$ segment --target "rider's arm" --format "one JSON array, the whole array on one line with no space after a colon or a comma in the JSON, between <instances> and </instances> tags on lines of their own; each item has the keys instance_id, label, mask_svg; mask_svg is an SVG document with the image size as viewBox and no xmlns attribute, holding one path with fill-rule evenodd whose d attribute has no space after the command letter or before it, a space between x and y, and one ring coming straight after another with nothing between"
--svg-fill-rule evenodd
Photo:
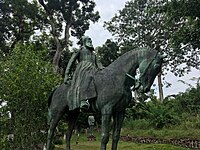
<instances>
[{"instance_id":1,"label":"rider's arm","mask_svg":"<svg viewBox=\"0 0 200 150\"><path fill-rule=\"evenodd\" d=\"M77 51L76 53L75 51L69 61L65 71L65 74L64 83L66 83L69 77L69 74L71 67L76 60L78 56L80 51Z\"/></svg>"},{"instance_id":2,"label":"rider's arm","mask_svg":"<svg viewBox=\"0 0 200 150\"><path fill-rule=\"evenodd\" d=\"M106 68L102 65L102 64L95 55L95 63L97 67L97 68L102 69Z\"/></svg>"}]
</instances>

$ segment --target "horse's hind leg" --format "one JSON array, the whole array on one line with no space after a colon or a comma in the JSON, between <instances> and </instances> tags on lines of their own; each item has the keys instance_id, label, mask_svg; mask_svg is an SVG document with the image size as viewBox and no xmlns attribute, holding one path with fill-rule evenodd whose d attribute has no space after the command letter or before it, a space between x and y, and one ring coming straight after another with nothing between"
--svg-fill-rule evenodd
<instances>
[{"instance_id":1,"label":"horse's hind leg","mask_svg":"<svg viewBox=\"0 0 200 150\"><path fill-rule=\"evenodd\" d=\"M113 128L112 143L112 150L117 150L117 145L120 137L120 133L124 118L125 112L123 111L121 112L117 112L113 114L113 121L114 119L113 124Z\"/></svg>"},{"instance_id":2,"label":"horse's hind leg","mask_svg":"<svg viewBox=\"0 0 200 150\"><path fill-rule=\"evenodd\" d=\"M53 149L52 146L52 141L54 134L54 130L55 132L56 127L58 124L58 123L63 115L64 111L64 109L62 110L56 111L52 111L54 110L49 109L49 117L48 115L49 119L49 127L47 141L47 146L46 150L50 150Z\"/></svg>"},{"instance_id":3,"label":"horse's hind leg","mask_svg":"<svg viewBox=\"0 0 200 150\"><path fill-rule=\"evenodd\" d=\"M101 123L102 127L101 126L102 130L102 134L101 137L102 135L101 144L101 150L106 150L106 146L109 140L109 135L110 125L111 115L109 114L105 114L107 115L102 115L102 125Z\"/></svg>"},{"instance_id":4,"label":"horse's hind leg","mask_svg":"<svg viewBox=\"0 0 200 150\"><path fill-rule=\"evenodd\" d=\"M70 150L70 142L72 134L72 132L75 126L77 120L80 113L79 109L75 110L69 113L68 116L68 127L66 135L66 149L69 150Z\"/></svg>"}]
</instances>

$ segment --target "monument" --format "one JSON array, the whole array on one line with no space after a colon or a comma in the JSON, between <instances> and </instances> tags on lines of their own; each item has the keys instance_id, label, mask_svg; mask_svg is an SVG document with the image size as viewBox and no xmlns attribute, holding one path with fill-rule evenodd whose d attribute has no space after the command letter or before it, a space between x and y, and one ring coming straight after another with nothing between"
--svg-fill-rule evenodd
<instances>
[{"instance_id":1,"label":"monument","mask_svg":"<svg viewBox=\"0 0 200 150\"><path fill-rule=\"evenodd\" d=\"M70 150L70 141L75 124L80 113L81 102L82 98L80 98L82 95L89 105L88 112L101 112L101 130L102 134L100 150L106 150L106 146L109 140L109 136L111 117L113 120L112 147L112 150L117 150L117 146L120 136L120 132L124 118L125 114L125 110L132 98L131 87L135 87L133 89L138 91L142 93L148 92L155 79L156 75L161 71L161 67L163 62L163 57L156 50L145 48L139 48L129 51L121 56L107 67L103 69L93 69L92 73L87 73L87 83L84 83L83 89L81 87L77 90L72 91L81 91L75 96L79 96L75 104L73 96L69 96L71 89L73 85L73 80L59 86L52 92L48 100L48 110L49 126L47 144L47 150L51 150L51 144L53 137L54 131L59 121L65 112L67 114L69 119L68 122L68 129L66 135L66 149ZM95 67L93 66L96 61L93 61L93 56L90 51L83 57L91 57L91 59L83 60L85 61L89 60L88 62L90 67ZM140 73L139 79L135 79L136 71L139 67ZM82 85L81 83L76 85Z\"/></svg>"}]
</instances>

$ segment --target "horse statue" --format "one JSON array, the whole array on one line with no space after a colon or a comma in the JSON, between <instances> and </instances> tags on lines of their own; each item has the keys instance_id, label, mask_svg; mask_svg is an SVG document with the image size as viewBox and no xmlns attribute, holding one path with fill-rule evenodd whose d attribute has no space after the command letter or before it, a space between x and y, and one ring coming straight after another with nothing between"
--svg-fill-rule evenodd
<instances>
[{"instance_id":1,"label":"horse statue","mask_svg":"<svg viewBox=\"0 0 200 150\"><path fill-rule=\"evenodd\" d=\"M150 88L153 83L156 76L161 70L161 67L163 62L163 58L156 50L144 48L137 48L126 53L121 56L112 63L107 67L102 70L98 71L93 78L95 85L96 85L97 97L89 100L90 104L90 110L94 112L101 112L101 130L102 134L100 150L106 150L106 146L109 140L109 136L111 117L113 118L112 150L117 150L117 146L120 136L120 132L124 118L125 114L125 110L132 98L131 87L134 87L134 90L138 90L144 93L150 91ZM59 121L66 112L68 116L68 129L66 135L66 149L70 150L70 141L75 124L80 113L80 107L69 111L69 101L66 94L71 84L62 84L53 91L50 96L48 102L48 109L49 125L47 145L47 150L50 150L52 146L51 142L52 142L54 131ZM139 79L135 79L136 71L139 67L140 74Z\"/></svg>"}]
</instances>

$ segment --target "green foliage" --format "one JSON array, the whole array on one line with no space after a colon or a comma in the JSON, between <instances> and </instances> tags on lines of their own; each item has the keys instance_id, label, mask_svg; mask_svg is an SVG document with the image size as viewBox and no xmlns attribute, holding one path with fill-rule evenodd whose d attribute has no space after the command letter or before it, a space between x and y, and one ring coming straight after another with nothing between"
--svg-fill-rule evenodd
<instances>
[{"instance_id":1,"label":"green foliage","mask_svg":"<svg viewBox=\"0 0 200 150\"><path fill-rule=\"evenodd\" d=\"M49 0L31 0L1 0L0 3L0 54L1 58L9 54L12 49L14 48L16 43L20 42L24 43L36 40L46 44L50 52L48 56L51 60L53 57L53 63L54 71L58 73L62 73L63 62L62 58L66 58L66 54L68 55L69 51L68 47L73 43L69 41L69 37L73 36L79 39L84 35L85 31L89 29L90 22L96 22L100 17L98 12L94 10L95 2L91 0L84 1L80 0L67 1ZM63 50L65 50L64 55L61 56Z\"/></svg>"},{"instance_id":2,"label":"green foliage","mask_svg":"<svg viewBox=\"0 0 200 150\"><path fill-rule=\"evenodd\" d=\"M180 121L177 114L175 112L171 107L167 107L169 106L163 104L158 101L156 104L152 103L153 102L148 102L146 106L145 106L147 109L147 117L150 121L150 122L153 126L155 128L160 129L165 127L169 127L169 126L178 124Z\"/></svg>"},{"instance_id":3,"label":"green foliage","mask_svg":"<svg viewBox=\"0 0 200 150\"><path fill-rule=\"evenodd\" d=\"M184 113L179 117L183 120L181 120L181 124L177 127L174 128L180 128L184 130L190 130L195 129L199 130L200 128L200 115L198 114L194 116L190 114L186 113Z\"/></svg>"},{"instance_id":4,"label":"green foliage","mask_svg":"<svg viewBox=\"0 0 200 150\"><path fill-rule=\"evenodd\" d=\"M153 1L149 0L135 0L133 1L128 1L123 9L117 14L109 21L105 23L105 27L115 36L120 44L126 47L128 45L136 46L141 47L147 47L154 48L168 55L168 63L170 67L167 67L167 70L169 70L175 74L181 76L190 71L192 67L199 69L199 58L200 50L199 52L200 41L199 31L200 26L199 11L200 5L199 1L193 0L192 1L188 0L157 0ZM184 63L187 65L182 65Z\"/></svg>"},{"instance_id":5,"label":"green foliage","mask_svg":"<svg viewBox=\"0 0 200 150\"><path fill-rule=\"evenodd\" d=\"M85 31L89 29L90 21L95 22L100 18L99 13L94 11L95 4L96 3L90 0L84 1L80 0L68 1L48 0L44 2L43 0L39 0L39 2L43 7L46 14L49 17L48 22L51 25L52 31L53 36L57 36L59 37L62 33L64 30L65 34L69 34L69 27L70 29L71 35L76 37L79 39L84 35Z\"/></svg>"},{"instance_id":6,"label":"green foliage","mask_svg":"<svg viewBox=\"0 0 200 150\"><path fill-rule=\"evenodd\" d=\"M76 37L77 39L81 39L81 38L85 33L85 31L89 29L89 26L91 22L97 22L100 17L98 12L94 10L95 4L96 3L91 0L84 1L80 0L61 1L55 0L38 0L43 9L43 11L45 15L43 15L43 20L46 20L45 24L49 26L50 28L50 36L54 38L53 39L52 41L54 46L52 49L54 50L53 63L54 72L58 73L63 71L62 70L59 65L61 65L59 63L61 56L62 52L64 49L68 51L69 51L70 42L69 40L70 36Z\"/></svg>"},{"instance_id":7,"label":"green foliage","mask_svg":"<svg viewBox=\"0 0 200 150\"><path fill-rule=\"evenodd\" d=\"M186 93L181 93L175 96L175 98L166 98L162 103L154 96L150 96L150 101L146 102L146 98L141 99L137 101L133 101L132 107L128 108L127 107L126 115L126 119L130 127L133 128L132 126L138 126L133 124L138 121L141 122L141 119L146 119L144 120L149 121L150 125L149 127L152 127L157 129L168 128L179 126L183 129L199 129L200 125L199 116L200 112L200 93L199 82L198 80L196 87L192 87L185 92ZM145 122L143 126L146 126ZM134 121L129 121L132 120Z\"/></svg>"},{"instance_id":8,"label":"green foliage","mask_svg":"<svg viewBox=\"0 0 200 150\"><path fill-rule=\"evenodd\" d=\"M98 47L97 49L98 51L98 55L100 58L100 62L101 62L103 66L108 66L110 64L119 57L119 47L116 42L114 42L109 39L107 39L107 40L103 46L102 47Z\"/></svg>"},{"instance_id":9,"label":"green foliage","mask_svg":"<svg viewBox=\"0 0 200 150\"><path fill-rule=\"evenodd\" d=\"M0 56L2 56L9 53L14 47L16 43L20 41L23 42L27 42L29 39L31 35L33 35L35 30L41 29L43 24L41 18L41 14L38 6L36 1L32 1L32 2L25 0L1 0L0 3L0 52Z\"/></svg>"},{"instance_id":10,"label":"green foliage","mask_svg":"<svg viewBox=\"0 0 200 150\"><path fill-rule=\"evenodd\" d=\"M198 80L196 87L190 87L186 92L177 94L174 98L166 98L164 102L170 107L174 107L173 108L176 112L180 114L185 113L189 114L193 116L200 114L200 89L199 82Z\"/></svg>"},{"instance_id":11,"label":"green foliage","mask_svg":"<svg viewBox=\"0 0 200 150\"><path fill-rule=\"evenodd\" d=\"M165 20L166 27L167 25L171 31L171 37L169 41L170 44L173 49L173 53L170 54L174 60L172 64L175 65L179 65L177 57L187 64L186 65L184 70L186 71L190 71L190 67L199 68L199 56L200 50L199 52L200 44L200 15L199 10L200 6L200 2L196 0L173 0L166 3L167 4L163 7L163 11L166 15ZM184 71L175 70L175 68L172 70L178 74L182 73L183 75Z\"/></svg>"},{"instance_id":12,"label":"green foliage","mask_svg":"<svg viewBox=\"0 0 200 150\"><path fill-rule=\"evenodd\" d=\"M125 117L130 120L136 120L145 119L146 115L146 113L143 108L143 103L141 102L131 101L133 102L129 105L131 106L126 109Z\"/></svg>"},{"instance_id":13,"label":"green foliage","mask_svg":"<svg viewBox=\"0 0 200 150\"><path fill-rule=\"evenodd\" d=\"M137 129L131 130L128 128L123 128L121 135L127 135L127 134L140 137L155 137L165 139L180 138L184 138L199 139L200 137L200 131L199 129L189 128L184 128L181 123L181 125L174 126L170 128L156 129L149 127L151 128L141 129Z\"/></svg>"},{"instance_id":14,"label":"green foliage","mask_svg":"<svg viewBox=\"0 0 200 150\"><path fill-rule=\"evenodd\" d=\"M47 51L43 47L38 47L32 44L22 45L24 44L18 44L10 55L3 61L1 61L0 81L1 85L0 90L0 98L6 105L1 108L1 116L5 117L4 121L5 125L2 128L3 135L0 136L6 140L8 134L13 134L15 139L11 142L5 141L0 141L1 143L2 149L33 149L37 145L46 142L46 135L45 131L47 130L47 116L47 99L50 92L52 88L59 83L60 77L52 73L52 68L49 63L44 61L44 55Z\"/></svg>"},{"instance_id":15,"label":"green foliage","mask_svg":"<svg viewBox=\"0 0 200 150\"><path fill-rule=\"evenodd\" d=\"M118 40L123 46L130 45L139 47L149 47L154 48L159 47L160 49L158 50L165 50L166 48L166 41L165 41L169 36L165 29L164 31L163 20L164 15L155 11L155 7L159 7L163 5L164 0L157 1L143 0L135 0L133 1L128 1L123 9L119 11L119 14L116 14L111 20L111 21L105 23L105 27L115 36L116 36Z\"/></svg>"},{"instance_id":16,"label":"green foliage","mask_svg":"<svg viewBox=\"0 0 200 150\"><path fill-rule=\"evenodd\" d=\"M153 1L151 0L135 0L133 1L127 1L124 8L109 21L105 23L105 27L111 32L113 36L115 36L121 46L124 47L123 50L127 51L127 49L131 50L132 48L139 47L147 47L153 49L155 49L162 53L168 54L171 50L169 47L168 40L170 38L170 34L166 28L164 23L164 13L158 13L158 8L164 5L164 4L166 0ZM162 86L160 82L159 83L158 87ZM166 64L165 67L167 66ZM169 66L172 67L174 66Z\"/></svg>"},{"instance_id":17,"label":"green foliage","mask_svg":"<svg viewBox=\"0 0 200 150\"><path fill-rule=\"evenodd\" d=\"M192 115L199 114L200 112L200 87L198 84L196 88L192 88L188 91L184 93L177 95L176 100L177 102L178 100L179 108L180 108L182 112L187 112L191 114L191 115L194 114Z\"/></svg>"},{"instance_id":18,"label":"green foliage","mask_svg":"<svg viewBox=\"0 0 200 150\"><path fill-rule=\"evenodd\" d=\"M199 42L200 38L199 33L200 31L198 30L200 26L200 21L199 19L200 15L199 10L200 6L200 2L196 0L173 0L167 4L164 8L165 13L166 11L167 16L166 21L168 25L173 26L177 28L179 28L179 30L175 30L177 31L173 33L173 38L172 38L174 46L178 49L179 48L181 43L184 44L188 44L192 46L192 47L189 48L193 48L195 49L200 47L200 43Z\"/></svg>"},{"instance_id":19,"label":"green foliage","mask_svg":"<svg viewBox=\"0 0 200 150\"><path fill-rule=\"evenodd\" d=\"M149 127L152 127L157 129L161 129L165 127L169 127L180 123L180 119L177 114L173 107L170 106L172 105L168 105L164 103L161 103L155 96L151 96L150 98L151 100L147 102L143 100L143 101L141 100L135 103L133 107L127 109L126 116L127 119L139 120L144 119L149 122ZM148 124L144 123L144 126Z\"/></svg>"}]
</instances>

